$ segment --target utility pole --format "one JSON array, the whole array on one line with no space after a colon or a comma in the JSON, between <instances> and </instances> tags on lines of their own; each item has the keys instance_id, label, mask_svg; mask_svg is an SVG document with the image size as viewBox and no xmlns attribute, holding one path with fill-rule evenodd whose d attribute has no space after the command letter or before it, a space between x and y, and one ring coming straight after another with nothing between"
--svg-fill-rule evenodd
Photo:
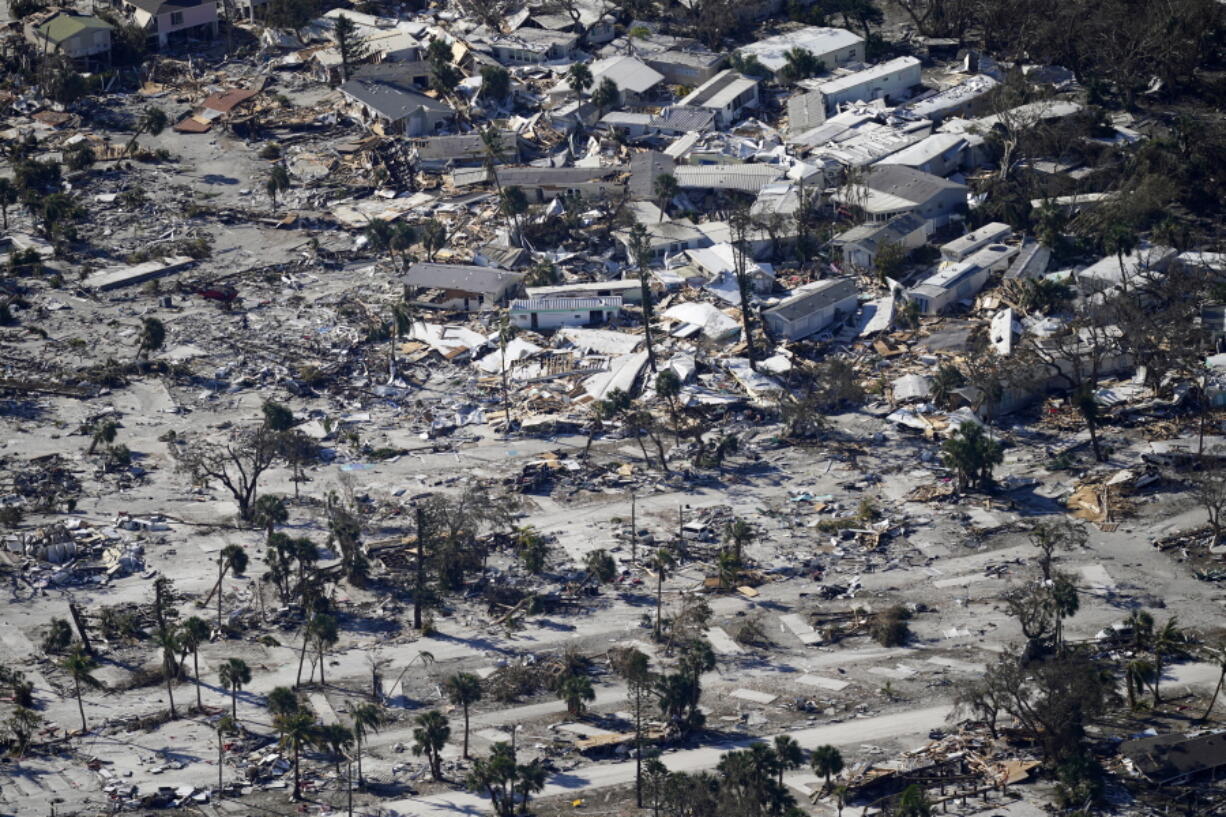
<instances>
[{"instance_id":1,"label":"utility pole","mask_svg":"<svg viewBox=\"0 0 1226 817\"><path fill-rule=\"evenodd\" d=\"M416 541L417 548L416 561L416 582L414 592L414 626L419 632L422 627L422 616L424 587L425 583L424 562L425 557L424 548L425 533L426 527L424 509L418 504L415 508L415 518L417 530Z\"/></svg>"},{"instance_id":2,"label":"utility pole","mask_svg":"<svg viewBox=\"0 0 1226 817\"><path fill-rule=\"evenodd\" d=\"M632 487L630 491L631 507L631 541L632 549L631 564L637 563L637 533L636 510L636 493Z\"/></svg>"}]
</instances>

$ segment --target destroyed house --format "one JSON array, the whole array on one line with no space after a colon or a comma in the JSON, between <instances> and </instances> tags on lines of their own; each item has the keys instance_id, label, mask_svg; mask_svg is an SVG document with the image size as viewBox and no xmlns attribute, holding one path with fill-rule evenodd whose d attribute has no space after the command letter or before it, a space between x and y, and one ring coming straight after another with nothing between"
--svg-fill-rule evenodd
<instances>
[{"instance_id":1,"label":"destroyed house","mask_svg":"<svg viewBox=\"0 0 1226 817\"><path fill-rule=\"evenodd\" d=\"M506 66L537 64L554 60L567 59L573 56L578 46L578 35L566 32L558 32L534 28L521 28L512 34L496 36L487 41L492 56L500 63Z\"/></svg>"},{"instance_id":2,"label":"destroyed house","mask_svg":"<svg viewBox=\"0 0 1226 817\"><path fill-rule=\"evenodd\" d=\"M759 84L757 80L745 76L731 69L727 69L708 80L679 101L679 105L709 109L715 113L718 124L722 127L729 127L737 121L745 109L757 107L759 99Z\"/></svg>"},{"instance_id":3,"label":"destroyed house","mask_svg":"<svg viewBox=\"0 0 1226 817\"><path fill-rule=\"evenodd\" d=\"M1226 764L1226 734L1220 733L1208 734L1192 737L1179 733L1141 738L1125 742L1120 745L1120 753L1145 777L1152 782L1161 785L1166 785L1183 782L1197 775L1219 769Z\"/></svg>"},{"instance_id":4,"label":"destroyed house","mask_svg":"<svg viewBox=\"0 0 1226 817\"><path fill-rule=\"evenodd\" d=\"M682 219L644 225L647 229L652 261L658 261L686 250L709 246L713 243L706 233L687 220ZM621 244L627 258L630 257L629 230L618 230L613 233L613 237Z\"/></svg>"},{"instance_id":5,"label":"destroyed house","mask_svg":"<svg viewBox=\"0 0 1226 817\"><path fill-rule=\"evenodd\" d=\"M418 299L442 307L468 311L473 311L502 304L520 292L524 278L523 274L488 267L420 262L416 262L400 277L403 284L418 291ZM437 291L437 295L432 298L424 296L427 291Z\"/></svg>"},{"instance_id":6,"label":"destroyed house","mask_svg":"<svg viewBox=\"0 0 1226 817\"><path fill-rule=\"evenodd\" d=\"M349 81L342 84L339 89L349 108L372 130L383 135L397 134L416 136L433 133L439 130L453 118L454 112L450 106L423 93L415 81L413 73L397 62L361 67Z\"/></svg>"},{"instance_id":7,"label":"destroyed house","mask_svg":"<svg viewBox=\"0 0 1226 817\"><path fill-rule=\"evenodd\" d=\"M417 164L423 169L438 171L451 166L476 165L484 163L487 157L485 144L479 133L442 135L411 139L408 144L415 154ZM500 160L506 162L518 162L520 158L520 144L518 135L510 131L505 131L500 134Z\"/></svg>"},{"instance_id":8,"label":"destroyed house","mask_svg":"<svg viewBox=\"0 0 1226 817\"><path fill-rule=\"evenodd\" d=\"M666 107L657 115L651 119L651 127L661 133L669 135L679 135L694 132L706 132L714 129L717 116L716 111L710 109L699 107L674 105Z\"/></svg>"},{"instance_id":9,"label":"destroyed house","mask_svg":"<svg viewBox=\"0 0 1226 817\"><path fill-rule=\"evenodd\" d=\"M622 299L618 296L603 297L537 297L515 300L510 303L510 319L515 326L525 329L546 330L567 327L595 325L606 323L618 313L622 306Z\"/></svg>"},{"instance_id":10,"label":"destroyed house","mask_svg":"<svg viewBox=\"0 0 1226 817\"><path fill-rule=\"evenodd\" d=\"M620 192L624 186L623 176L627 168L615 166L594 168L572 167L555 168L525 167L500 168L497 172L500 184L504 187L518 187L527 195L530 201L543 202L568 194L576 194L590 200L606 197Z\"/></svg>"},{"instance_id":11,"label":"destroyed house","mask_svg":"<svg viewBox=\"0 0 1226 817\"><path fill-rule=\"evenodd\" d=\"M858 293L854 281L849 278L823 280L805 291L792 295L777 306L763 312L763 318L773 335L791 340L802 339L822 330L838 319L854 312L858 303Z\"/></svg>"},{"instance_id":12,"label":"destroyed house","mask_svg":"<svg viewBox=\"0 0 1226 817\"><path fill-rule=\"evenodd\" d=\"M218 31L218 13L216 0L114 0L114 5L146 32L148 44L151 48L159 48L194 40L215 38Z\"/></svg>"}]
</instances>

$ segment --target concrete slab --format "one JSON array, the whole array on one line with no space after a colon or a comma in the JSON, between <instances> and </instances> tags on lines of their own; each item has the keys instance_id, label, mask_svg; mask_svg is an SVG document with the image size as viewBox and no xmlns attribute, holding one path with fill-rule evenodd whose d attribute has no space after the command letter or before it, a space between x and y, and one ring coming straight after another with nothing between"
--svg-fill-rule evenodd
<instances>
[{"instance_id":1,"label":"concrete slab","mask_svg":"<svg viewBox=\"0 0 1226 817\"><path fill-rule=\"evenodd\" d=\"M804 675L796 680L802 684L832 691L840 691L849 686L849 682L839 680L815 675Z\"/></svg>"},{"instance_id":2,"label":"concrete slab","mask_svg":"<svg viewBox=\"0 0 1226 817\"><path fill-rule=\"evenodd\" d=\"M752 702L766 705L775 701L778 696L771 694L749 689L739 688L730 693L732 697Z\"/></svg>"},{"instance_id":3,"label":"concrete slab","mask_svg":"<svg viewBox=\"0 0 1226 817\"><path fill-rule=\"evenodd\" d=\"M986 665L982 664L962 661L957 659L942 657L935 657L927 659L927 663L969 673L980 674L986 671Z\"/></svg>"},{"instance_id":4,"label":"concrete slab","mask_svg":"<svg viewBox=\"0 0 1226 817\"><path fill-rule=\"evenodd\" d=\"M738 644L721 628L717 627L712 627L706 634L715 652L726 655L736 655L744 653L744 649Z\"/></svg>"}]
</instances>

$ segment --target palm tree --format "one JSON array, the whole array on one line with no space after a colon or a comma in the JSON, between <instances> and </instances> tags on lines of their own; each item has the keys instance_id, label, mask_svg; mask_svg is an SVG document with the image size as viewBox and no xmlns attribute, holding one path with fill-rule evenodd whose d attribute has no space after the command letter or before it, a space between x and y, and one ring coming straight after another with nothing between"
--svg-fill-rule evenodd
<instances>
[{"instance_id":1,"label":"palm tree","mask_svg":"<svg viewBox=\"0 0 1226 817\"><path fill-rule=\"evenodd\" d=\"M831 778L843 770L844 766L844 761L840 751L835 747L828 744L814 748L811 757L811 766L815 774L824 776L826 788L830 786Z\"/></svg>"},{"instance_id":2,"label":"palm tree","mask_svg":"<svg viewBox=\"0 0 1226 817\"><path fill-rule=\"evenodd\" d=\"M1177 616L1172 615L1161 628L1155 631L1151 645L1151 650L1154 656L1153 699L1155 707L1161 702L1159 685L1166 657L1178 652L1185 639L1183 633L1179 627Z\"/></svg>"},{"instance_id":3,"label":"palm tree","mask_svg":"<svg viewBox=\"0 0 1226 817\"><path fill-rule=\"evenodd\" d=\"M650 569L657 574L657 586L656 613L654 633L655 641L659 641L661 637L662 589L665 580L670 569L674 566L675 562L671 554L665 548L659 548L649 564Z\"/></svg>"},{"instance_id":4,"label":"palm tree","mask_svg":"<svg viewBox=\"0 0 1226 817\"><path fill-rule=\"evenodd\" d=\"M244 549L235 543L222 548L218 558L219 571L217 585L217 626L220 631L222 627L222 609L223 581L227 571L231 571L236 575L244 573L249 559Z\"/></svg>"},{"instance_id":5,"label":"palm tree","mask_svg":"<svg viewBox=\"0 0 1226 817\"><path fill-rule=\"evenodd\" d=\"M595 692L590 678L585 675L569 675L561 680L557 687L557 697L565 701L568 712L572 717L581 717L586 707L586 703L595 700Z\"/></svg>"},{"instance_id":6,"label":"palm tree","mask_svg":"<svg viewBox=\"0 0 1226 817\"><path fill-rule=\"evenodd\" d=\"M653 183L653 189L660 212L660 217L659 221L663 221L668 205L677 194L679 190L679 185L675 176L667 172L657 175Z\"/></svg>"},{"instance_id":7,"label":"palm tree","mask_svg":"<svg viewBox=\"0 0 1226 817\"><path fill-rule=\"evenodd\" d=\"M1152 684L1154 676L1154 664L1145 658L1138 656L1127 663L1124 669L1128 702L1130 711L1136 711L1139 707L1138 695L1143 691L1145 686Z\"/></svg>"},{"instance_id":8,"label":"palm tree","mask_svg":"<svg viewBox=\"0 0 1226 817\"><path fill-rule=\"evenodd\" d=\"M301 708L297 695L289 687L279 686L271 690L266 697L266 706L274 717L282 715L292 714Z\"/></svg>"},{"instance_id":9,"label":"palm tree","mask_svg":"<svg viewBox=\"0 0 1226 817\"><path fill-rule=\"evenodd\" d=\"M284 165L278 164L271 169L266 185L266 190L272 202L273 207L276 208L277 204L277 197L279 193L290 188L291 184L290 177L287 170Z\"/></svg>"},{"instance_id":10,"label":"palm tree","mask_svg":"<svg viewBox=\"0 0 1226 817\"><path fill-rule=\"evenodd\" d=\"M88 456L93 454L98 444L102 443L108 446L115 440L117 432L118 426L116 422L108 420L97 421L92 428L91 437L91 443L86 452Z\"/></svg>"},{"instance_id":11,"label":"palm tree","mask_svg":"<svg viewBox=\"0 0 1226 817\"><path fill-rule=\"evenodd\" d=\"M369 703L359 704L352 712L353 730L356 739L358 775L359 786L364 786L364 778L362 768L362 746L366 739L368 732L377 732L379 727L384 723L385 718L382 710L377 704Z\"/></svg>"},{"instance_id":12,"label":"palm tree","mask_svg":"<svg viewBox=\"0 0 1226 817\"><path fill-rule=\"evenodd\" d=\"M237 692L251 681L252 673L246 662L237 658L231 658L222 664L219 670L219 680L222 686L230 690L232 706L231 717L237 721Z\"/></svg>"},{"instance_id":13,"label":"palm tree","mask_svg":"<svg viewBox=\"0 0 1226 817\"><path fill-rule=\"evenodd\" d=\"M546 769L539 758L527 764L518 765L516 769L518 780L517 787L521 796L520 814L528 814L528 805L531 795L540 791L544 788L547 775Z\"/></svg>"},{"instance_id":14,"label":"palm tree","mask_svg":"<svg viewBox=\"0 0 1226 817\"><path fill-rule=\"evenodd\" d=\"M102 684L90 673L97 665L93 658L78 647L62 660L60 666L73 679L75 696L77 700L82 724L82 733L88 733L88 727L83 707L82 688L83 684L92 688L98 688Z\"/></svg>"},{"instance_id":15,"label":"palm tree","mask_svg":"<svg viewBox=\"0 0 1226 817\"><path fill-rule=\"evenodd\" d=\"M177 635L180 646L185 653L190 652L193 658L193 675L195 682L197 702L197 709L202 711L201 684L198 663L198 651L201 644L208 640L211 634L207 623L198 617L192 616L182 622Z\"/></svg>"},{"instance_id":16,"label":"palm tree","mask_svg":"<svg viewBox=\"0 0 1226 817\"><path fill-rule=\"evenodd\" d=\"M591 97L591 101L598 107L598 118L602 118L608 109L616 105L620 98L620 93L616 85L609 77L605 77L596 88Z\"/></svg>"},{"instance_id":17,"label":"palm tree","mask_svg":"<svg viewBox=\"0 0 1226 817\"><path fill-rule=\"evenodd\" d=\"M778 783L782 787L784 771L801 767L804 758L802 749L797 741L791 737L786 735L775 736L774 749L778 764Z\"/></svg>"},{"instance_id":18,"label":"palm tree","mask_svg":"<svg viewBox=\"0 0 1226 817\"><path fill-rule=\"evenodd\" d=\"M1218 664L1219 670L1219 679L1212 697L1204 713L1199 720L1204 721L1208 719L1226 680L1226 649L1222 649L1224 645L1220 645L1209 655Z\"/></svg>"},{"instance_id":19,"label":"palm tree","mask_svg":"<svg viewBox=\"0 0 1226 817\"><path fill-rule=\"evenodd\" d=\"M571 89L575 91L581 99L584 94L592 85L594 80L589 66L585 63L581 62L574 62L567 71L566 79Z\"/></svg>"},{"instance_id":20,"label":"palm tree","mask_svg":"<svg viewBox=\"0 0 1226 817\"><path fill-rule=\"evenodd\" d=\"M143 318L142 328L138 343L136 355L137 359L143 357L148 358L150 353L158 350L163 346L166 334L164 325L159 319L152 317Z\"/></svg>"},{"instance_id":21,"label":"palm tree","mask_svg":"<svg viewBox=\"0 0 1226 817\"><path fill-rule=\"evenodd\" d=\"M9 178L0 178L0 212L3 216L3 228L7 231L9 226L8 215L8 211L9 207L18 202L18 193L16 185Z\"/></svg>"},{"instance_id":22,"label":"palm tree","mask_svg":"<svg viewBox=\"0 0 1226 817\"><path fill-rule=\"evenodd\" d=\"M340 779L340 763L346 758L348 748L353 745L355 738L353 732L350 728L339 723L332 723L319 726L317 733L317 744L326 748L333 757L336 768L337 778Z\"/></svg>"},{"instance_id":23,"label":"palm tree","mask_svg":"<svg viewBox=\"0 0 1226 817\"><path fill-rule=\"evenodd\" d=\"M145 132L155 136L159 135L165 128L169 121L166 113L156 106L147 107L137 121L137 127L131 138L125 147L121 155L126 156L134 146L138 137Z\"/></svg>"},{"instance_id":24,"label":"palm tree","mask_svg":"<svg viewBox=\"0 0 1226 817\"><path fill-rule=\"evenodd\" d=\"M339 636L339 632L336 620L332 615L320 614L313 619L312 638L316 648L320 671L320 687L326 686L324 670L326 650L337 643Z\"/></svg>"},{"instance_id":25,"label":"palm tree","mask_svg":"<svg viewBox=\"0 0 1226 817\"><path fill-rule=\"evenodd\" d=\"M273 494L265 494L258 497L254 506L252 521L254 525L265 528L266 540L271 538L276 526L284 524L288 519L288 511L283 498Z\"/></svg>"},{"instance_id":26,"label":"palm tree","mask_svg":"<svg viewBox=\"0 0 1226 817\"><path fill-rule=\"evenodd\" d=\"M526 195L520 187L514 185L501 190L499 197L499 208L507 220L508 230L513 230L521 247L523 246L523 240L521 217L528 209L529 204Z\"/></svg>"},{"instance_id":27,"label":"palm tree","mask_svg":"<svg viewBox=\"0 0 1226 817\"><path fill-rule=\"evenodd\" d=\"M413 731L414 744L411 749L415 756L426 755L430 767L432 779L436 781L441 780L441 751L450 736L450 728L444 715L435 709L416 716L415 721L417 725Z\"/></svg>"},{"instance_id":28,"label":"palm tree","mask_svg":"<svg viewBox=\"0 0 1226 817\"><path fill-rule=\"evenodd\" d=\"M480 700L482 696L480 678L474 674L465 672L460 672L448 678L444 683L443 687L452 705L462 707L464 720L463 757L468 760L469 754L469 709L471 704Z\"/></svg>"},{"instance_id":29,"label":"palm tree","mask_svg":"<svg viewBox=\"0 0 1226 817\"><path fill-rule=\"evenodd\" d=\"M223 777L225 738L238 733L237 725L230 715L222 715L215 725L218 741L218 797L222 797L223 785Z\"/></svg>"},{"instance_id":30,"label":"palm tree","mask_svg":"<svg viewBox=\"0 0 1226 817\"><path fill-rule=\"evenodd\" d=\"M753 542L756 536L753 526L744 520L734 518L725 531L725 542L732 542L735 560L738 565L743 564L743 550L745 546Z\"/></svg>"},{"instance_id":31,"label":"palm tree","mask_svg":"<svg viewBox=\"0 0 1226 817\"><path fill-rule=\"evenodd\" d=\"M720 589L726 590L733 586L739 578L741 564L733 552L725 548L720 550L717 559L717 572Z\"/></svg>"},{"instance_id":32,"label":"palm tree","mask_svg":"<svg viewBox=\"0 0 1226 817\"><path fill-rule=\"evenodd\" d=\"M173 630L167 629L154 636L162 652L162 666L164 679L168 693L170 717L173 721L177 716L173 695L173 682L178 673L179 666L175 659L175 655L181 648L181 643Z\"/></svg>"},{"instance_id":33,"label":"palm tree","mask_svg":"<svg viewBox=\"0 0 1226 817\"><path fill-rule=\"evenodd\" d=\"M291 752L294 772L293 800L301 800L300 755L302 748L315 744L318 739L318 731L315 717L309 710L300 710L293 713L279 716L274 721L274 726L280 734L280 747Z\"/></svg>"}]
</instances>

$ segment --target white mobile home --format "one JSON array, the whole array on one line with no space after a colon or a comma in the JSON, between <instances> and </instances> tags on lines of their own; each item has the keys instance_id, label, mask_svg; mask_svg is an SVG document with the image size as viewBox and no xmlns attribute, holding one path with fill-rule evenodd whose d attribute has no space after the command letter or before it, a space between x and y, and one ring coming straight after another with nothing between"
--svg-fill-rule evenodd
<instances>
[{"instance_id":1,"label":"white mobile home","mask_svg":"<svg viewBox=\"0 0 1226 817\"><path fill-rule=\"evenodd\" d=\"M728 127L738 121L743 110L757 106L759 99L758 81L744 76L733 70L729 69L720 72L678 102L680 106L704 108L714 111L720 127Z\"/></svg>"},{"instance_id":2,"label":"white mobile home","mask_svg":"<svg viewBox=\"0 0 1226 817\"><path fill-rule=\"evenodd\" d=\"M802 28L773 36L739 48L739 53L745 57L754 56L762 66L775 73L787 65L787 54L794 49L808 52L821 61L828 71L845 64L864 62L865 42L862 37L844 29L812 26Z\"/></svg>"},{"instance_id":3,"label":"white mobile home","mask_svg":"<svg viewBox=\"0 0 1226 817\"><path fill-rule=\"evenodd\" d=\"M530 300L549 300L583 298L599 298L620 297L624 303L641 304L641 283L636 279L617 279L606 281L581 282L549 286L527 287L525 292Z\"/></svg>"},{"instance_id":4,"label":"white mobile home","mask_svg":"<svg viewBox=\"0 0 1226 817\"><path fill-rule=\"evenodd\" d=\"M888 101L904 99L910 96L910 90L921 82L920 61L913 57L901 57L824 83L817 89L823 94L829 113L837 112L838 106L847 102L883 99Z\"/></svg>"},{"instance_id":5,"label":"white mobile home","mask_svg":"<svg viewBox=\"0 0 1226 817\"><path fill-rule=\"evenodd\" d=\"M519 328L535 330L550 330L565 327L585 326L606 323L619 312L622 306L622 298L612 297L578 298L534 298L514 300L510 306L510 318L513 324Z\"/></svg>"},{"instance_id":6,"label":"white mobile home","mask_svg":"<svg viewBox=\"0 0 1226 817\"><path fill-rule=\"evenodd\" d=\"M955 302L972 298L980 291L987 282L992 272L1007 268L1011 259L1018 253L1018 248L999 244L989 244L960 262L943 264L939 271L908 292L907 297L914 302L922 313L928 315L938 315Z\"/></svg>"},{"instance_id":7,"label":"white mobile home","mask_svg":"<svg viewBox=\"0 0 1226 817\"><path fill-rule=\"evenodd\" d=\"M961 261L989 245L995 243L999 243L1012 235L1012 229L1007 223L993 222L977 229L941 246L940 250L942 258L948 261L955 262Z\"/></svg>"}]
</instances>

